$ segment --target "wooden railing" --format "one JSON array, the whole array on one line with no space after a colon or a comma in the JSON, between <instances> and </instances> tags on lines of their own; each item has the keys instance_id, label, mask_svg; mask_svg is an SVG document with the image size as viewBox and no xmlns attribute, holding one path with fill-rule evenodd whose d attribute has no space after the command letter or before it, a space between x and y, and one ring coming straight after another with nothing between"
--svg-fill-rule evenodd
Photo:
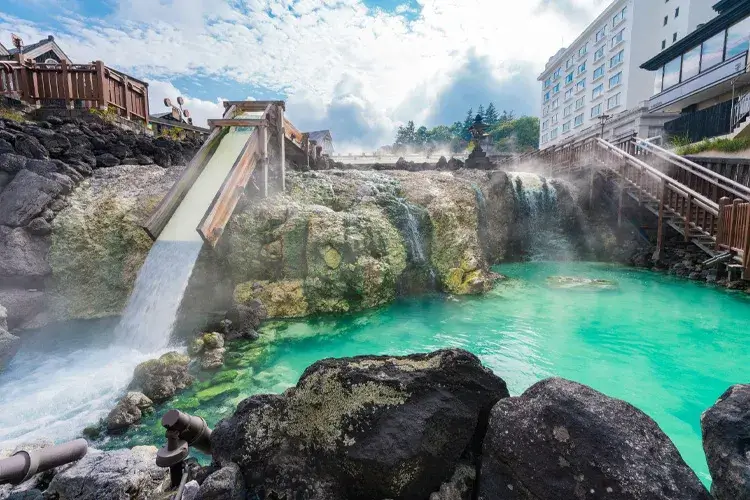
<instances>
[{"instance_id":1,"label":"wooden railing","mask_svg":"<svg viewBox=\"0 0 750 500\"><path fill-rule=\"evenodd\" d=\"M45 64L10 62L0 63L0 95L16 98L35 106L74 108L114 108L120 116L129 119L136 119L148 122L149 109L148 104L148 84L105 66L103 62L97 61L91 64L71 65L64 61L59 64Z\"/></svg>"},{"instance_id":2,"label":"wooden railing","mask_svg":"<svg viewBox=\"0 0 750 500\"><path fill-rule=\"evenodd\" d=\"M742 264L745 269L750 269L750 204L739 199L732 201L725 197L720 202L720 227L716 239L717 249L730 251L743 257Z\"/></svg>"}]
</instances>

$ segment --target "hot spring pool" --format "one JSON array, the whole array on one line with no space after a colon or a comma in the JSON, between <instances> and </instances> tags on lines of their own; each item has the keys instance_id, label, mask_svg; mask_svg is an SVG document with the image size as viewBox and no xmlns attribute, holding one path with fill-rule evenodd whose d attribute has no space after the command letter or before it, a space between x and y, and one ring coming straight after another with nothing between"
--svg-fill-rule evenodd
<instances>
[{"instance_id":1,"label":"hot spring pool","mask_svg":"<svg viewBox=\"0 0 750 500\"><path fill-rule=\"evenodd\" d=\"M611 396L624 399L649 414L673 440L686 460L706 484L710 481L700 439L700 415L731 384L749 381L750 349L746 349L750 322L750 297L648 272L606 265L582 263L527 263L501 266L496 270L510 277L487 296L456 299L438 296L404 300L385 308L347 316L265 324L260 341L232 343L227 367L184 393L169 405L204 416L212 426L243 398L256 393L279 392L295 384L305 367L322 358L372 354L404 354L455 346L473 352L506 381L512 394L519 394L536 381L554 375L585 383ZM164 442L163 431L158 424L161 408L138 428L98 444L110 448ZM618 289L595 292L552 289L545 284L550 275L568 275L618 281ZM9 436L3 436L3 409L0 413L0 443ZM25 412L29 418L37 418L32 408ZM0 376L0 400L5 376Z\"/></svg>"}]
</instances>

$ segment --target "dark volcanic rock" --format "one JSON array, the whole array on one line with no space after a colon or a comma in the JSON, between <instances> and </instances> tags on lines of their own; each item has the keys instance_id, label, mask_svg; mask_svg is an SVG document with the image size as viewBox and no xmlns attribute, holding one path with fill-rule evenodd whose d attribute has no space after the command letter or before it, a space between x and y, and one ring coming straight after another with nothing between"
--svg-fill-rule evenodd
<instances>
[{"instance_id":1,"label":"dark volcanic rock","mask_svg":"<svg viewBox=\"0 0 750 500\"><path fill-rule=\"evenodd\" d=\"M223 466L237 462L243 473L251 496L259 491L272 492L280 498L293 493L298 499L361 499L378 498L423 499L451 478L462 455L479 449L489 410L497 400L508 396L505 382L483 366L475 356L463 350L445 350L427 354L417 354L404 357L372 356L323 360L309 367L295 387L280 395L254 396L240 403L235 414L217 425L212 438L214 461Z\"/></svg>"},{"instance_id":2,"label":"dark volcanic rock","mask_svg":"<svg viewBox=\"0 0 750 500\"><path fill-rule=\"evenodd\" d=\"M188 366L190 359L186 356L173 352L162 355L159 359L150 360L142 363L135 368L133 380L130 387L134 389L140 389L142 393L155 402L162 402L174 396L178 390L184 389L192 384L193 378L188 372Z\"/></svg>"},{"instance_id":3,"label":"dark volcanic rock","mask_svg":"<svg viewBox=\"0 0 750 500\"><path fill-rule=\"evenodd\" d=\"M110 146L109 152L116 157L121 160L133 156L131 151L125 144L117 143Z\"/></svg>"},{"instance_id":4,"label":"dark volcanic rock","mask_svg":"<svg viewBox=\"0 0 750 500\"><path fill-rule=\"evenodd\" d=\"M682 459L674 445L653 420L636 408L623 401L608 397L586 386L562 379L552 378L535 384L521 396L502 400L492 409L488 430L484 441L479 484L479 499L534 500L604 499L621 500L687 500L691 499L710 500L710 496L693 472Z\"/></svg>"},{"instance_id":5,"label":"dark volcanic rock","mask_svg":"<svg viewBox=\"0 0 750 500\"><path fill-rule=\"evenodd\" d=\"M738 384L729 388L714 405L703 413L701 420L704 449L712 479L711 493L716 500L750 500L750 384Z\"/></svg>"},{"instance_id":6,"label":"dark volcanic rock","mask_svg":"<svg viewBox=\"0 0 750 500\"><path fill-rule=\"evenodd\" d=\"M41 278L48 275L52 270L45 260L49 245L45 239L34 236L21 228L12 228L0 225L0 279L3 283L13 281L18 281L24 278Z\"/></svg>"},{"instance_id":7,"label":"dark volcanic rock","mask_svg":"<svg viewBox=\"0 0 750 500\"><path fill-rule=\"evenodd\" d=\"M0 138L0 154L9 153L15 153L15 150L11 143L4 139Z\"/></svg>"},{"instance_id":8,"label":"dark volcanic rock","mask_svg":"<svg viewBox=\"0 0 750 500\"><path fill-rule=\"evenodd\" d=\"M121 431L140 421L144 413L150 413L153 409L153 402L142 393L132 391L127 393L109 413L106 420L107 424L107 430L110 432Z\"/></svg>"},{"instance_id":9,"label":"dark volcanic rock","mask_svg":"<svg viewBox=\"0 0 750 500\"><path fill-rule=\"evenodd\" d=\"M25 169L16 175L0 194L0 225L17 226L24 226L39 214L45 207L61 190L60 184Z\"/></svg>"},{"instance_id":10,"label":"dark volcanic rock","mask_svg":"<svg viewBox=\"0 0 750 500\"><path fill-rule=\"evenodd\" d=\"M151 158L147 156L143 155L137 155L135 159L136 163L140 165L150 165L154 164L154 160Z\"/></svg>"},{"instance_id":11,"label":"dark volcanic rock","mask_svg":"<svg viewBox=\"0 0 750 500\"><path fill-rule=\"evenodd\" d=\"M245 500L245 491L244 480L240 469L236 464L230 463L208 476L201 485L195 500Z\"/></svg>"},{"instance_id":12,"label":"dark volcanic rock","mask_svg":"<svg viewBox=\"0 0 750 500\"><path fill-rule=\"evenodd\" d=\"M26 169L44 177L51 178L50 174L58 172L58 165L52 160L42 160L30 159L26 164L25 169Z\"/></svg>"},{"instance_id":13,"label":"dark volcanic rock","mask_svg":"<svg viewBox=\"0 0 750 500\"><path fill-rule=\"evenodd\" d=\"M0 170L8 173L14 175L24 168L27 163L28 159L26 157L11 153L0 154Z\"/></svg>"},{"instance_id":14,"label":"dark volcanic rock","mask_svg":"<svg viewBox=\"0 0 750 500\"><path fill-rule=\"evenodd\" d=\"M231 325L228 332L230 338L240 338L257 339L258 335L256 330L260 325L268 316L266 308L261 301L254 299L246 305L240 304L236 304L228 315Z\"/></svg>"},{"instance_id":15,"label":"dark volcanic rock","mask_svg":"<svg viewBox=\"0 0 750 500\"><path fill-rule=\"evenodd\" d=\"M43 217L38 217L34 219L26 226L26 230L33 235L42 236L46 235L51 233L52 228L48 221Z\"/></svg>"},{"instance_id":16,"label":"dark volcanic rock","mask_svg":"<svg viewBox=\"0 0 750 500\"><path fill-rule=\"evenodd\" d=\"M46 148L49 153L53 155L59 155L65 153L71 146L71 142L66 136L59 133L54 134L43 138L41 140L42 145Z\"/></svg>"},{"instance_id":17,"label":"dark volcanic rock","mask_svg":"<svg viewBox=\"0 0 750 500\"><path fill-rule=\"evenodd\" d=\"M36 159L45 159L49 156L45 147L41 144L37 138L27 135L17 135L15 141L15 149L20 155Z\"/></svg>"},{"instance_id":18,"label":"dark volcanic rock","mask_svg":"<svg viewBox=\"0 0 750 500\"><path fill-rule=\"evenodd\" d=\"M112 154L108 153L104 153L96 157L96 168L103 168L116 166L120 164L120 160Z\"/></svg>"}]
</instances>

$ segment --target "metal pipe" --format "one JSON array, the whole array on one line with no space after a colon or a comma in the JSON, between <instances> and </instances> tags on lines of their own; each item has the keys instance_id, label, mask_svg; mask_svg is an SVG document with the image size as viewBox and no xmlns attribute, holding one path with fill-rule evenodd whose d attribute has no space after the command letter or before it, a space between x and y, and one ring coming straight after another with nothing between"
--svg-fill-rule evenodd
<instances>
[{"instance_id":1,"label":"metal pipe","mask_svg":"<svg viewBox=\"0 0 750 500\"><path fill-rule=\"evenodd\" d=\"M34 475L71 462L77 461L86 455L88 448L88 443L84 438L42 449L29 451L22 450L17 452L12 456L0 461L0 484L19 484L29 479Z\"/></svg>"}]
</instances>

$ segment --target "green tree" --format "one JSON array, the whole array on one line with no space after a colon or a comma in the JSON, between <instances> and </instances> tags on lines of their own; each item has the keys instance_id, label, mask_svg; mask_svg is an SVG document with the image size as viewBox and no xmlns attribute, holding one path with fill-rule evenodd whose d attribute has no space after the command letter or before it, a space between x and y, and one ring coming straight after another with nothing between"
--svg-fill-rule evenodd
<instances>
[{"instance_id":1,"label":"green tree","mask_svg":"<svg viewBox=\"0 0 750 500\"><path fill-rule=\"evenodd\" d=\"M453 138L455 134L452 127L449 127L444 125L440 125L435 127L429 131L429 140L437 144L442 144L449 143Z\"/></svg>"},{"instance_id":2,"label":"green tree","mask_svg":"<svg viewBox=\"0 0 750 500\"><path fill-rule=\"evenodd\" d=\"M480 104L477 114L481 117L482 121L485 121L486 124L485 117L485 111L483 105Z\"/></svg>"},{"instance_id":3,"label":"green tree","mask_svg":"<svg viewBox=\"0 0 750 500\"><path fill-rule=\"evenodd\" d=\"M414 142L413 143L416 148L421 148L426 145L429 138L428 135L428 129L424 126L420 126L417 130L415 134Z\"/></svg>"},{"instance_id":4,"label":"green tree","mask_svg":"<svg viewBox=\"0 0 750 500\"><path fill-rule=\"evenodd\" d=\"M466 117L463 124L461 135L462 138L467 141L471 140L471 134L469 131L469 129L472 125L474 121L473 108L470 108L467 113Z\"/></svg>"},{"instance_id":5,"label":"green tree","mask_svg":"<svg viewBox=\"0 0 750 500\"><path fill-rule=\"evenodd\" d=\"M403 152L409 147L413 145L415 141L415 126L413 121L408 121L406 126L399 126L397 133L396 139L394 145L394 150L398 152Z\"/></svg>"},{"instance_id":6,"label":"green tree","mask_svg":"<svg viewBox=\"0 0 750 500\"><path fill-rule=\"evenodd\" d=\"M494 105L491 101L485 112L484 116L484 120L487 125L491 127L495 126L499 119L497 111Z\"/></svg>"}]
</instances>

